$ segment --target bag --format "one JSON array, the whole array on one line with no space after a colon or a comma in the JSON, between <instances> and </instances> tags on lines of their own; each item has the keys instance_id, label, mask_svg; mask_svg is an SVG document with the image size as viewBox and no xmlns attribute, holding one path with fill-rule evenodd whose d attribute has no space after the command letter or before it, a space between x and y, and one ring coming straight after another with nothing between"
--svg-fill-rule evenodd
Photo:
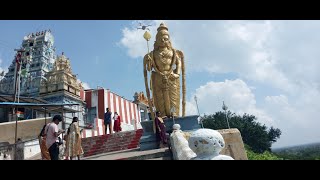
<instances>
[{"instance_id":1,"label":"bag","mask_svg":"<svg viewBox=\"0 0 320 180\"><path fill-rule=\"evenodd\" d=\"M44 125L39 135L40 137L44 137L45 134L44 133L45 129L47 125Z\"/></svg>"},{"instance_id":2,"label":"bag","mask_svg":"<svg viewBox=\"0 0 320 180\"><path fill-rule=\"evenodd\" d=\"M64 134L63 140L66 141L67 141L67 135L68 137L67 133L65 136Z\"/></svg>"},{"instance_id":3,"label":"bag","mask_svg":"<svg viewBox=\"0 0 320 180\"><path fill-rule=\"evenodd\" d=\"M59 146L63 144L63 142L60 136L58 136L58 142L59 140L58 144Z\"/></svg>"}]
</instances>

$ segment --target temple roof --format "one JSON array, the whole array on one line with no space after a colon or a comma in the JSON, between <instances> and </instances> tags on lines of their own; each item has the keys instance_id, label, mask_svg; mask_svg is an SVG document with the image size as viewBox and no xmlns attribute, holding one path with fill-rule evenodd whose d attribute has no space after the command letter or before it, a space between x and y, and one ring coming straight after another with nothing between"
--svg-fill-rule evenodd
<instances>
[{"instance_id":1,"label":"temple roof","mask_svg":"<svg viewBox=\"0 0 320 180\"><path fill-rule=\"evenodd\" d=\"M0 95L0 107L27 107L31 108L35 110L42 111L43 111L46 109L47 112L53 111L51 112L61 112L62 110L67 113L69 112L72 113L79 112L71 108L65 107L68 106L72 106L76 105L77 106L81 104L75 103L51 103L42 99L38 98L30 97L25 97L21 96L19 99L19 103L14 103L13 96L11 95Z\"/></svg>"}]
</instances>

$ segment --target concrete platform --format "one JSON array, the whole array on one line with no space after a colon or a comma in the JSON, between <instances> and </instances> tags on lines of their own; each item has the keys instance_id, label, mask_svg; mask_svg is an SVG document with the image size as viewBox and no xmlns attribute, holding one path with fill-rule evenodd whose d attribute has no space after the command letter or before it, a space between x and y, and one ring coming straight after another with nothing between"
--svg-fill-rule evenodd
<instances>
[{"instance_id":1,"label":"concrete platform","mask_svg":"<svg viewBox=\"0 0 320 180\"><path fill-rule=\"evenodd\" d=\"M173 120L172 118L166 119L164 121L168 135L172 132L172 127L174 123L178 124L181 126L181 130L185 131L189 131L194 130L201 128L200 124L198 122L198 115L193 115L195 116L189 116L176 118ZM143 134L140 140L140 150L144 151L158 148L159 144L156 140L156 136L153 131L153 121L142 121L141 124L143 128Z\"/></svg>"}]
</instances>

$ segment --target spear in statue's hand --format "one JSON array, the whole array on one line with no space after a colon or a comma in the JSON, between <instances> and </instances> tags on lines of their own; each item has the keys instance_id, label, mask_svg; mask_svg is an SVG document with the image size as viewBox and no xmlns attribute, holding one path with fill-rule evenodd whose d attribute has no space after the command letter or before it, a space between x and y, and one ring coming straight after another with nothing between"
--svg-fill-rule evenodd
<instances>
[{"instance_id":1,"label":"spear in statue's hand","mask_svg":"<svg viewBox=\"0 0 320 180\"><path fill-rule=\"evenodd\" d=\"M145 39L147 43L148 54L147 52L148 60L147 58L148 63L147 61L148 68L147 68L149 72L151 69L151 61L150 63L151 58L149 54L150 50L149 52L149 43L148 43L151 38L151 34L147 31L146 30L143 36Z\"/></svg>"},{"instance_id":2,"label":"spear in statue's hand","mask_svg":"<svg viewBox=\"0 0 320 180\"><path fill-rule=\"evenodd\" d=\"M147 42L148 54L149 52L149 46L148 42L151 38L151 34L147 31L146 30L143 36L146 40Z\"/></svg>"},{"instance_id":3,"label":"spear in statue's hand","mask_svg":"<svg viewBox=\"0 0 320 180\"><path fill-rule=\"evenodd\" d=\"M147 42L148 53L146 58L144 58L144 75L146 91L148 100L149 107L151 110L151 117L153 121L155 120L155 116L153 110L152 112L153 107L151 101L150 95L150 91L148 85L148 79L147 70L150 71L151 69L151 62L152 60L150 56L149 55L149 44L148 42L151 38L151 34L147 31L146 30L143 36L144 38ZM155 133L155 123L153 123L153 129ZM148 68L145 67L147 66Z\"/></svg>"}]
</instances>

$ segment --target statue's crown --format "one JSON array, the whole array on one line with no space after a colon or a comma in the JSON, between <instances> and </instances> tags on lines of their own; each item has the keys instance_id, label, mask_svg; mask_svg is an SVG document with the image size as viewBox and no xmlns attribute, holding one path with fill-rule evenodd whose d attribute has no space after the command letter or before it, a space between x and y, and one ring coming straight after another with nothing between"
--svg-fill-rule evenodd
<instances>
[{"instance_id":1,"label":"statue's crown","mask_svg":"<svg viewBox=\"0 0 320 180\"><path fill-rule=\"evenodd\" d=\"M164 29L168 31L168 27L162 22L158 28L157 27L157 31L160 31Z\"/></svg>"}]
</instances>

